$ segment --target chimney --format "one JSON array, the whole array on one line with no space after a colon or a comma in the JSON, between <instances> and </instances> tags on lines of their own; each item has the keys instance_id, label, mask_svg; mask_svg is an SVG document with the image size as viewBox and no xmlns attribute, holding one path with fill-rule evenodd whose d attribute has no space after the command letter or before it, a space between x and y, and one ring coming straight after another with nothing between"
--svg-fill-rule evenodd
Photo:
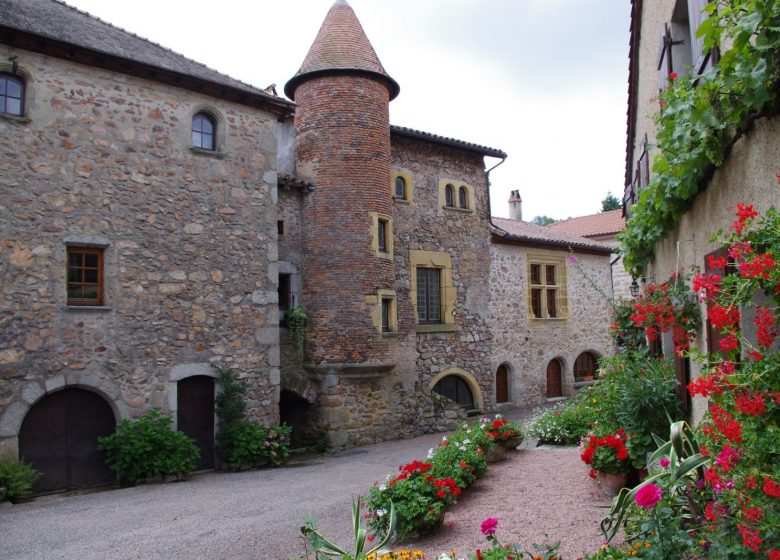
<instances>
[{"instance_id":1,"label":"chimney","mask_svg":"<svg viewBox=\"0 0 780 560\"><path fill-rule=\"evenodd\" d=\"M509 209L510 219L517 220L522 220L522 200L519 194L519 190L513 190L510 195L509 202Z\"/></svg>"}]
</instances>

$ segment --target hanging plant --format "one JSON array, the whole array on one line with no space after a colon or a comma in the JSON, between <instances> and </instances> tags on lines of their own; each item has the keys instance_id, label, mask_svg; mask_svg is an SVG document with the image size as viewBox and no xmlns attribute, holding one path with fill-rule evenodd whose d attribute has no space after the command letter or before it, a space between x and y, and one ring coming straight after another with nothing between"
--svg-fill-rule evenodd
<instances>
[{"instance_id":1,"label":"hanging plant","mask_svg":"<svg viewBox=\"0 0 780 560\"><path fill-rule=\"evenodd\" d=\"M294 337L296 345L296 352L298 360L302 364L304 352L305 330L308 321L308 317L301 306L296 306L286 311L285 316L285 324Z\"/></svg>"}]
</instances>

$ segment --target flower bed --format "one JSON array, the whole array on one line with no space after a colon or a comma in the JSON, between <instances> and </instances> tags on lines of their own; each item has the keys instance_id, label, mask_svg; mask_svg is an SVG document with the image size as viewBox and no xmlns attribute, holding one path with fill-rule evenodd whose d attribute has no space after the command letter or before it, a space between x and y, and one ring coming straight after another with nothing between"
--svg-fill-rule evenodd
<instances>
[{"instance_id":1,"label":"flower bed","mask_svg":"<svg viewBox=\"0 0 780 560\"><path fill-rule=\"evenodd\" d=\"M365 517L371 534L375 536L386 532L389 522L388 514L392 504L397 515L397 534L400 539L414 538L433 532L440 526L446 508L456 503L458 496L476 480L487 472L486 454L490 448L505 440L521 435L520 427L514 422L498 416L492 420L485 418L471 425L465 424L455 433L442 439L437 448L430 450L425 461L415 460L399 467L400 473L395 476L389 475L385 481L374 484L365 499L369 512Z\"/></svg>"}]
</instances>

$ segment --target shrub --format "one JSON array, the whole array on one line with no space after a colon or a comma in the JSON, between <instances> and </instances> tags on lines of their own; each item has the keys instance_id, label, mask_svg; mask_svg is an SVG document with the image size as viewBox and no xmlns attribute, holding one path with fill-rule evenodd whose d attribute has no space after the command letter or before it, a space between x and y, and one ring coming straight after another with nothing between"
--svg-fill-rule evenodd
<instances>
[{"instance_id":1,"label":"shrub","mask_svg":"<svg viewBox=\"0 0 780 560\"><path fill-rule=\"evenodd\" d=\"M24 498L32 494L32 489L35 483L39 479L41 473L28 464L22 461L13 459L11 460L0 460L0 487L4 487L6 496L10 501L15 502L20 498Z\"/></svg>"},{"instance_id":2,"label":"shrub","mask_svg":"<svg viewBox=\"0 0 780 560\"><path fill-rule=\"evenodd\" d=\"M117 474L121 486L134 486L142 479L147 479L159 476L176 475L179 480L186 478L196 467L200 453L193 440L181 432L170 429L171 417L161 416L157 411L151 411L136 420L121 420L114 434L98 438L98 447L106 456L107 463Z\"/></svg>"},{"instance_id":3,"label":"shrub","mask_svg":"<svg viewBox=\"0 0 780 560\"><path fill-rule=\"evenodd\" d=\"M217 379L220 389L215 398L216 410L218 421L218 426L215 439L217 455L224 461L228 461L227 457L232 454L233 438L246 416L246 404L243 395L247 385L245 381L238 378L232 369L219 365L212 365L217 373Z\"/></svg>"},{"instance_id":4,"label":"shrub","mask_svg":"<svg viewBox=\"0 0 780 560\"><path fill-rule=\"evenodd\" d=\"M592 409L588 409L588 402L591 398L592 386L581 390L576 397L558 404L552 408L543 410L532 418L524 427L529 436L539 439L539 444L577 445L592 427L595 416Z\"/></svg>"},{"instance_id":5,"label":"shrub","mask_svg":"<svg viewBox=\"0 0 780 560\"><path fill-rule=\"evenodd\" d=\"M291 428L285 424L270 429L243 419L238 425L233 428L229 435L231 445L223 459L232 470L237 470L254 466L262 466L270 464L276 466L283 464L289 456L289 444Z\"/></svg>"}]
</instances>

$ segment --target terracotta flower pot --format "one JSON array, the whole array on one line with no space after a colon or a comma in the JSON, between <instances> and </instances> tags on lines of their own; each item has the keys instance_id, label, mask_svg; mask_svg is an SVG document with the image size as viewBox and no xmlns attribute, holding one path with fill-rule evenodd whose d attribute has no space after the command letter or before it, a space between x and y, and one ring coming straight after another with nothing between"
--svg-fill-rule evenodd
<instances>
[{"instance_id":1,"label":"terracotta flower pot","mask_svg":"<svg viewBox=\"0 0 780 560\"><path fill-rule=\"evenodd\" d=\"M501 445L509 451L513 451L517 450L517 447L522 443L524 438L521 436L514 436L516 437L509 438L501 441Z\"/></svg>"},{"instance_id":2,"label":"terracotta flower pot","mask_svg":"<svg viewBox=\"0 0 780 560\"><path fill-rule=\"evenodd\" d=\"M506 458L506 447L500 444L493 444L486 453L486 461L489 463L493 463L501 461Z\"/></svg>"},{"instance_id":3,"label":"terracotta flower pot","mask_svg":"<svg viewBox=\"0 0 780 560\"><path fill-rule=\"evenodd\" d=\"M617 495L622 488L626 487L627 481L627 473L606 473L597 471L596 475L596 479L602 492L609 497L613 497Z\"/></svg>"}]
</instances>

